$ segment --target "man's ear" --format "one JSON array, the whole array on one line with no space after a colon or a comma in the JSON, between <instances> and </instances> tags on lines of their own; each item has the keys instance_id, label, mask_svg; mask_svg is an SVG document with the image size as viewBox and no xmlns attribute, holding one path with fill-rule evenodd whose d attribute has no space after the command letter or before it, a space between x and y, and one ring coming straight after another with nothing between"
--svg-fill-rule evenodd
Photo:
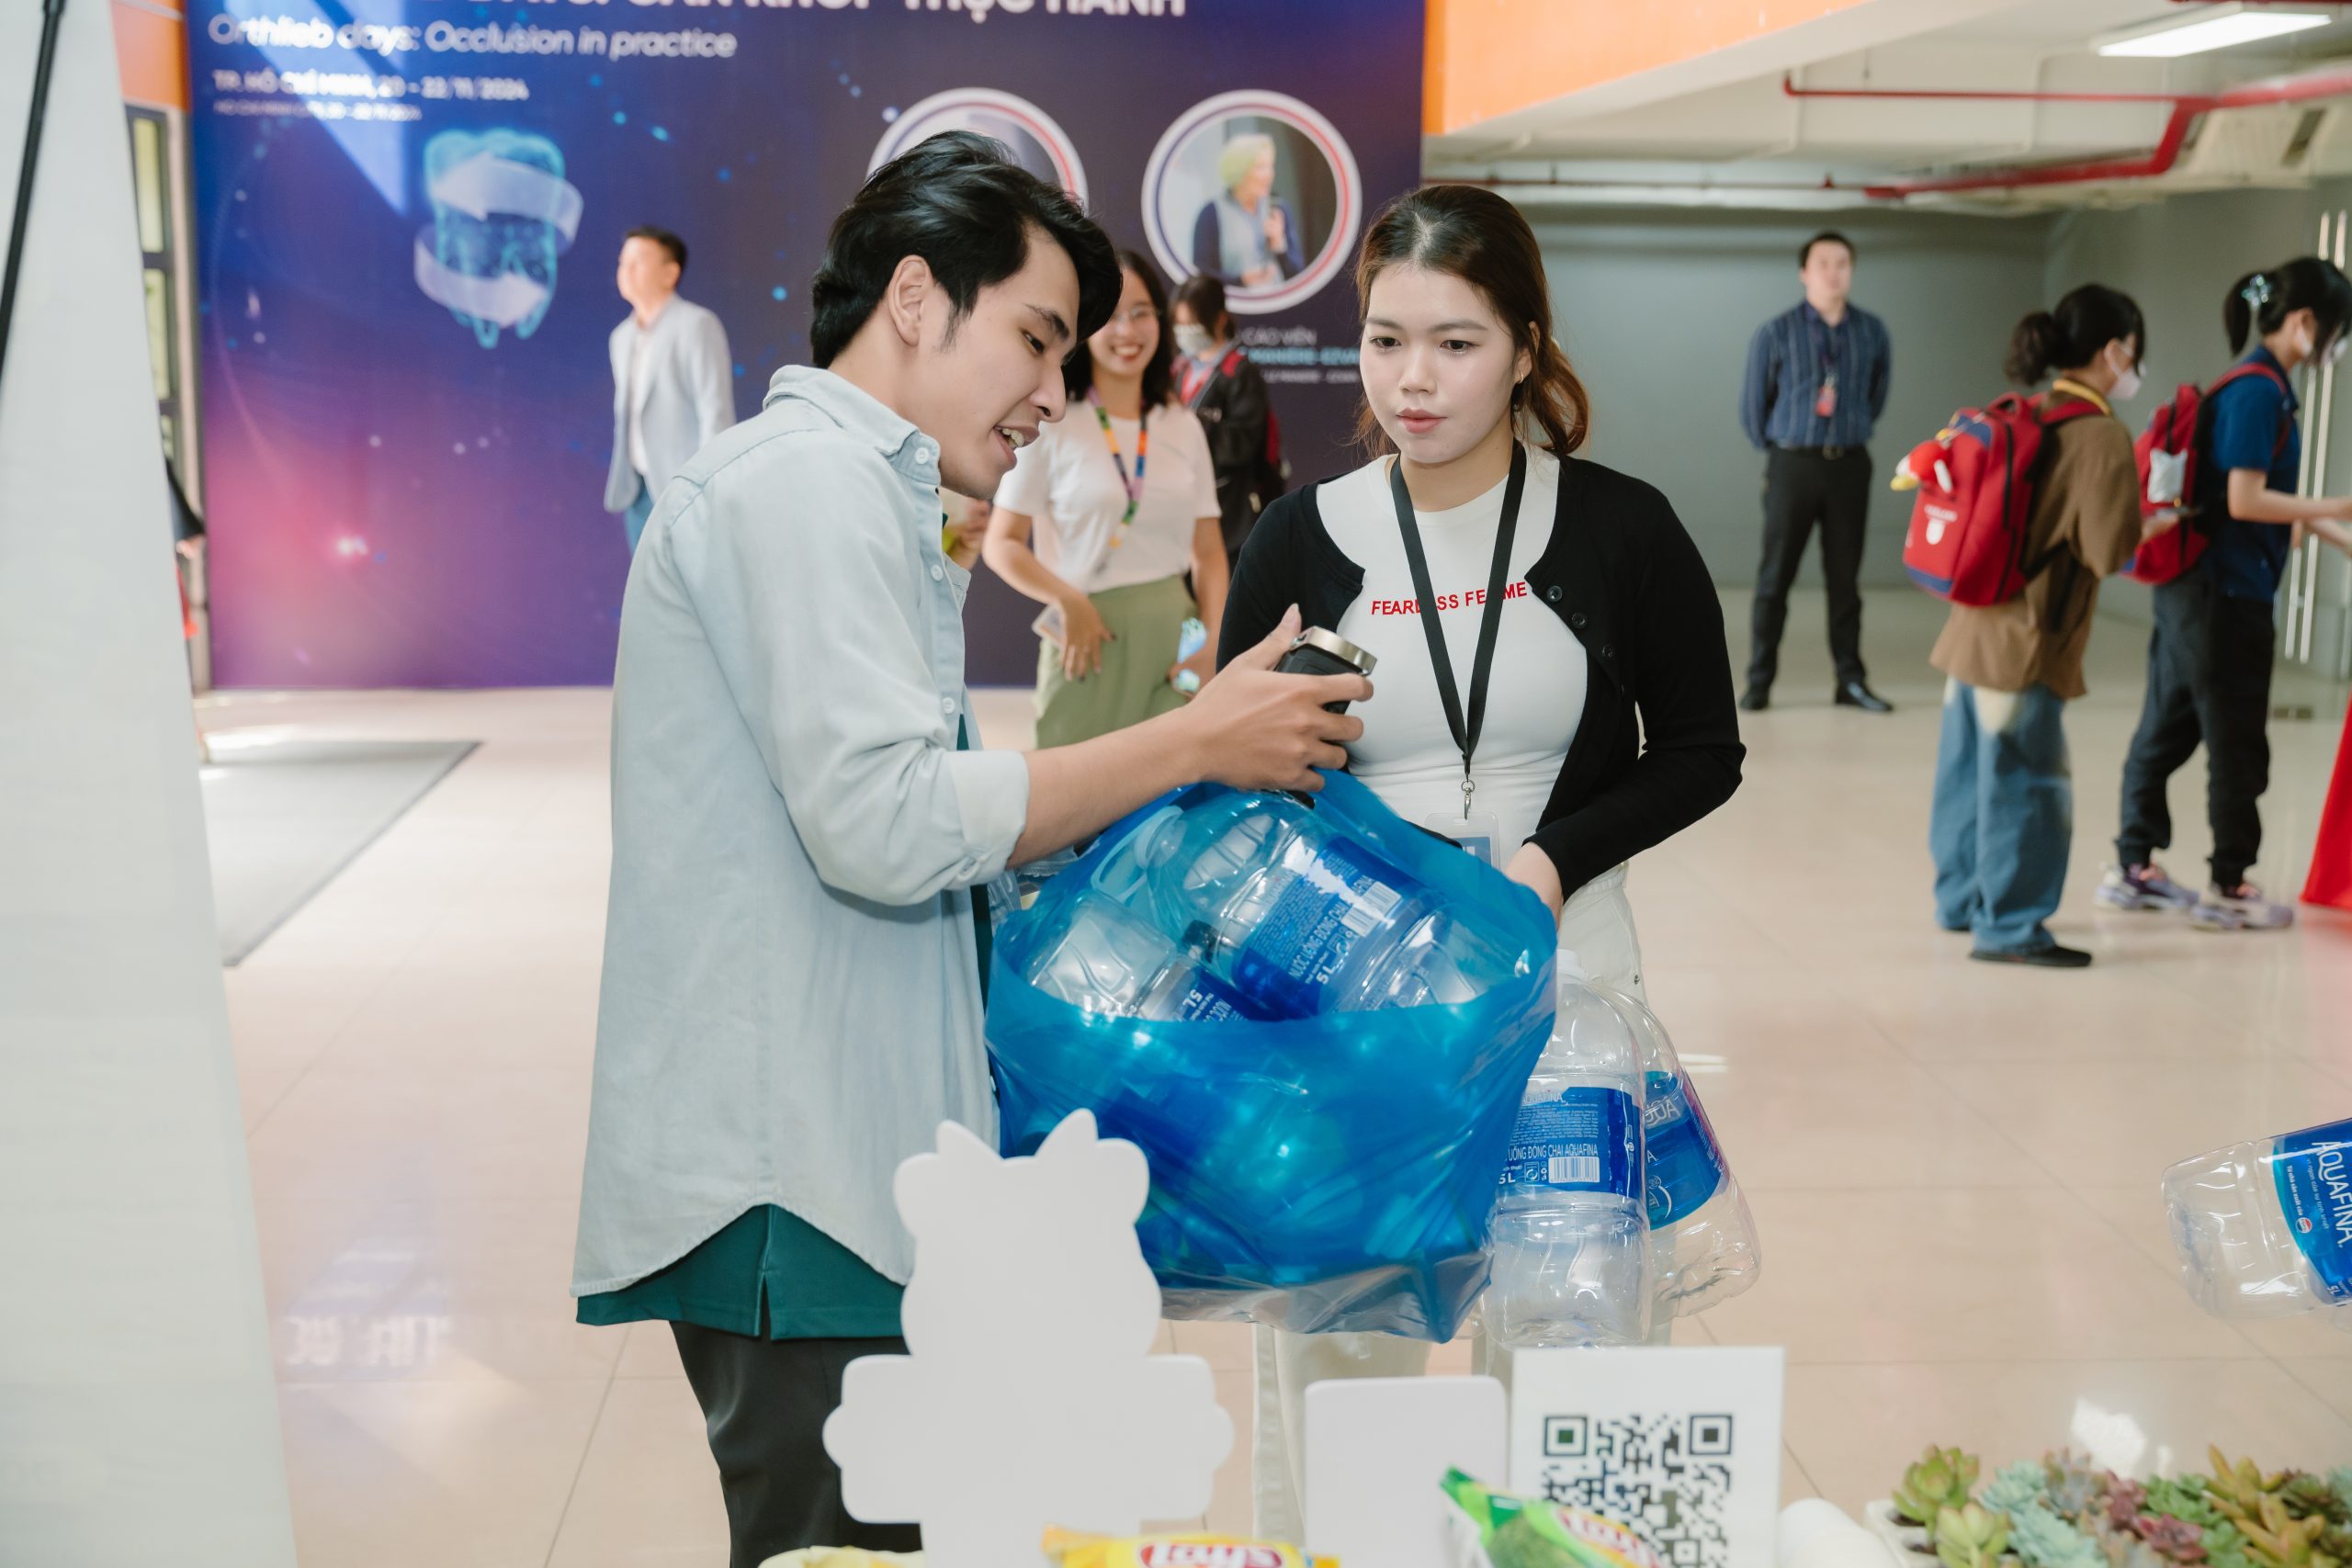
<instances>
[{"instance_id":1,"label":"man's ear","mask_svg":"<svg viewBox=\"0 0 2352 1568\"><path fill-rule=\"evenodd\" d=\"M907 347L913 348L921 343L922 312L938 287L927 262L920 256L911 255L902 258L893 271L881 303L894 332Z\"/></svg>"}]
</instances>

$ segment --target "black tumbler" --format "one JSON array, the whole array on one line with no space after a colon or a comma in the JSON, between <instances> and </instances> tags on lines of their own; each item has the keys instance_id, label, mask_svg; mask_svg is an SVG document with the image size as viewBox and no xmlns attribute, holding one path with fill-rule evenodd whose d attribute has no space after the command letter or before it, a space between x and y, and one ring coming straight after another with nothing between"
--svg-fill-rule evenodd
<instances>
[{"instance_id":1,"label":"black tumbler","mask_svg":"<svg viewBox=\"0 0 2352 1568\"><path fill-rule=\"evenodd\" d=\"M1317 675L1361 674L1369 678L1377 664L1376 657L1329 630L1312 626L1301 633L1275 667L1279 672ZM1327 711L1344 715L1350 704L1343 701L1326 705Z\"/></svg>"}]
</instances>

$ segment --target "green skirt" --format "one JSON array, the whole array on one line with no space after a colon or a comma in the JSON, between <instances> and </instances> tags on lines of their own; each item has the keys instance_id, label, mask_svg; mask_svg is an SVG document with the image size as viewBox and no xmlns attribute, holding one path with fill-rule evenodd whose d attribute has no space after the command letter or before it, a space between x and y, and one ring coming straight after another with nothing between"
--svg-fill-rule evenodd
<instances>
[{"instance_id":1,"label":"green skirt","mask_svg":"<svg viewBox=\"0 0 2352 1568\"><path fill-rule=\"evenodd\" d=\"M1101 669L1074 682L1062 674L1060 645L1049 637L1041 641L1036 694L1036 743L1041 747L1063 746L1104 735L1181 707L1187 699L1169 683L1168 672L1177 660L1183 622L1198 613L1183 576L1175 576L1142 584L1102 591L1090 597L1114 637L1102 646Z\"/></svg>"}]
</instances>

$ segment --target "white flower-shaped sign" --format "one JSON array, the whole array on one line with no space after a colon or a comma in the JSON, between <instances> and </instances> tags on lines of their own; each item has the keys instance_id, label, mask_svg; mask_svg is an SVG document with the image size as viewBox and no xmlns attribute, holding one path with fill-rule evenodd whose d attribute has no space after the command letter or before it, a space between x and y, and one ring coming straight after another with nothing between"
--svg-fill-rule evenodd
<instances>
[{"instance_id":1,"label":"white flower-shaped sign","mask_svg":"<svg viewBox=\"0 0 2352 1568\"><path fill-rule=\"evenodd\" d=\"M896 1202L918 1248L902 1313L910 1356L865 1358L846 1369L842 1404L825 1425L826 1448L843 1471L843 1502L852 1515L873 1523L920 1523L930 1568L996 1568L1035 1562L1048 1525L1125 1536L1149 1519L1194 1517L1207 1508L1216 1469L1233 1445L1232 1423L1216 1404L1212 1370L1198 1357L1152 1356L1160 1297L1133 1230L1149 1189L1144 1155L1128 1142L1099 1140L1091 1112L1067 1119L1034 1156L1005 1160L961 1125L942 1124L937 1153L910 1158L897 1174Z\"/></svg>"}]
</instances>

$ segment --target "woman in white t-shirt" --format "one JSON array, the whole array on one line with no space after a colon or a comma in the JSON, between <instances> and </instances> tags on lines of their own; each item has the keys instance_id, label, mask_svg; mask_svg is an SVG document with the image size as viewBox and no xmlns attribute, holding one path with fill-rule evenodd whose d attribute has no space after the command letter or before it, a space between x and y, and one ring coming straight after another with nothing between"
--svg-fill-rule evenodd
<instances>
[{"instance_id":1,"label":"woman in white t-shirt","mask_svg":"<svg viewBox=\"0 0 2352 1568\"><path fill-rule=\"evenodd\" d=\"M1623 886L1626 861L1721 806L1738 783L1742 753L1719 601L1702 558L1662 494L1645 483L1574 456L1588 431L1589 400L1555 337L1540 248L1522 216L1490 190L1440 185L1397 198L1368 229L1358 267L1365 434L1384 454L1352 474L1283 496L1263 512L1241 553L1220 645L1228 659L1298 604L1307 626L1329 627L1379 658L1374 696L1352 708L1365 732L1350 749L1351 771L1398 815L1455 840L1542 896L1587 974L1640 995L1640 951ZM1257 1532L1270 1539L1297 1539L1303 1396L1311 1382L1339 1376L1409 1376L1426 1368L1429 1344L1381 1334L1297 1335L1259 1328L1256 1458Z\"/></svg>"},{"instance_id":2,"label":"woman in white t-shirt","mask_svg":"<svg viewBox=\"0 0 2352 1568\"><path fill-rule=\"evenodd\" d=\"M1212 673L1228 578L1215 470L1203 426L1176 397L1164 291L1147 262L1123 253L1124 290L1113 317L1066 368L1069 412L1044 429L1000 487L983 554L997 574L1041 604L1036 741L1041 748L1071 744L1125 728L1180 706ZM1178 660L1182 624L1197 615L1209 630L1208 643L1188 660Z\"/></svg>"}]
</instances>

